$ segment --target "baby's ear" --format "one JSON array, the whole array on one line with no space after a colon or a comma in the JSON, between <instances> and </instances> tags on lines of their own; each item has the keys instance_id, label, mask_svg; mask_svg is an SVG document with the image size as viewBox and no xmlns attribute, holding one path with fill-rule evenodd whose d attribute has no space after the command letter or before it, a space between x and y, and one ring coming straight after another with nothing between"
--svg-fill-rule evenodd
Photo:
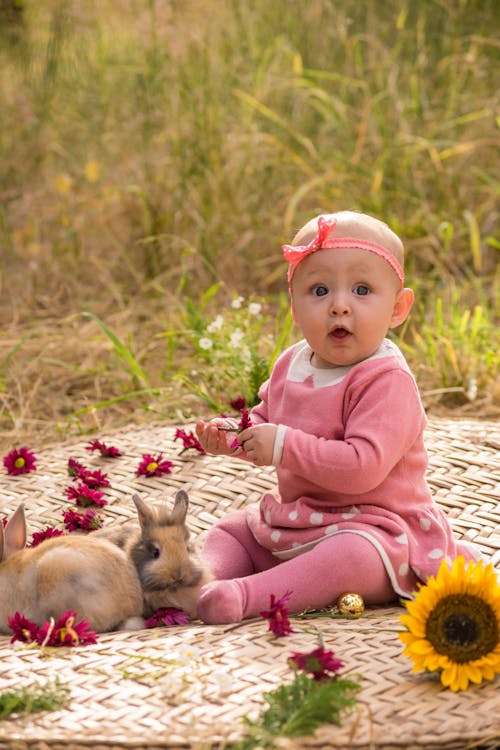
<instances>
[{"instance_id":1,"label":"baby's ear","mask_svg":"<svg viewBox=\"0 0 500 750\"><path fill-rule=\"evenodd\" d=\"M398 292L391 317L390 328L395 328L405 321L410 311L414 301L414 293L412 289L408 288L404 288Z\"/></svg>"}]
</instances>

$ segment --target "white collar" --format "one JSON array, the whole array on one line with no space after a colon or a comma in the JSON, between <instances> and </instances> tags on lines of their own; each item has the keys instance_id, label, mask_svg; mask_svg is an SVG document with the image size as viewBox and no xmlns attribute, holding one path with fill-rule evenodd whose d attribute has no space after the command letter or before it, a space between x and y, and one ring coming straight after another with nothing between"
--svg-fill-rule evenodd
<instances>
[{"instance_id":1,"label":"white collar","mask_svg":"<svg viewBox=\"0 0 500 750\"><path fill-rule=\"evenodd\" d=\"M340 383L347 375L353 367L361 363L345 366L333 366L329 368L317 368L311 362L313 352L305 339L296 344L287 374L287 380L294 382L303 382L308 378L312 376L314 387L319 388ZM406 362L398 347L388 339L384 339L378 349L369 357L361 362L387 357L394 357L407 368Z\"/></svg>"}]
</instances>

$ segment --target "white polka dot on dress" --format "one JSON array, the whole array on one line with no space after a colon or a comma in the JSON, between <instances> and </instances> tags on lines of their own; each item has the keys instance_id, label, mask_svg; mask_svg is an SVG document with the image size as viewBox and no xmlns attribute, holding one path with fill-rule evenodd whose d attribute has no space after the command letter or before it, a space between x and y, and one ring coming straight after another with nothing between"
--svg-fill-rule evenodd
<instances>
[{"instance_id":1,"label":"white polka dot on dress","mask_svg":"<svg viewBox=\"0 0 500 750\"><path fill-rule=\"evenodd\" d=\"M435 548L428 553L428 557L432 559L436 559L443 558L444 554L443 550L439 548Z\"/></svg>"}]
</instances>

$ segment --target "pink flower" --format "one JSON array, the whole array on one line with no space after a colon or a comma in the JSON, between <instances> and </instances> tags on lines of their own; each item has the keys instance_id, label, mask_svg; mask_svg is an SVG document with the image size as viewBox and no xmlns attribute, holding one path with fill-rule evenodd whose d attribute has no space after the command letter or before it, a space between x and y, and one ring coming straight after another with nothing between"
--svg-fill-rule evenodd
<instances>
[{"instance_id":1,"label":"pink flower","mask_svg":"<svg viewBox=\"0 0 500 750\"><path fill-rule=\"evenodd\" d=\"M37 640L38 626L34 623L31 622L17 611L16 611L14 615L7 618L8 625L13 633L10 643L17 641L28 643L34 642Z\"/></svg>"},{"instance_id":2,"label":"pink flower","mask_svg":"<svg viewBox=\"0 0 500 750\"><path fill-rule=\"evenodd\" d=\"M294 632L289 620L288 615L289 611L286 607L292 592L286 592L280 599L276 599L275 595L271 593L270 604L270 610L259 612L262 617L269 620L269 629L278 637L284 636Z\"/></svg>"},{"instance_id":3,"label":"pink flower","mask_svg":"<svg viewBox=\"0 0 500 750\"><path fill-rule=\"evenodd\" d=\"M241 395L240 395L230 402L230 406L237 411L241 412L242 410L246 408L246 399Z\"/></svg>"},{"instance_id":4,"label":"pink flower","mask_svg":"<svg viewBox=\"0 0 500 750\"><path fill-rule=\"evenodd\" d=\"M38 631L37 636L37 641L40 645L44 645L54 647L74 647L82 645L88 645L97 643L97 636L94 631L88 630L90 623L86 621L76 622L77 613L69 610L65 613L55 622L45 622Z\"/></svg>"},{"instance_id":5,"label":"pink flower","mask_svg":"<svg viewBox=\"0 0 500 750\"><path fill-rule=\"evenodd\" d=\"M252 422L250 416L249 411L245 409L244 408L241 412L241 418L239 424L239 431L242 431L252 426Z\"/></svg>"},{"instance_id":6,"label":"pink flower","mask_svg":"<svg viewBox=\"0 0 500 750\"><path fill-rule=\"evenodd\" d=\"M77 616L75 612L68 611L56 621L46 622L40 627L17 612L12 617L8 617L8 624L13 633L10 643L17 641L28 643L36 643L40 645L56 647L66 646L72 647L97 643L97 634L89 629L89 623L85 621L75 622Z\"/></svg>"},{"instance_id":7,"label":"pink flower","mask_svg":"<svg viewBox=\"0 0 500 750\"><path fill-rule=\"evenodd\" d=\"M241 418L238 424L237 429L238 433L252 426L251 418L248 410L244 409L241 412ZM238 440L235 438L230 447L234 449L238 448L239 446Z\"/></svg>"},{"instance_id":8,"label":"pink flower","mask_svg":"<svg viewBox=\"0 0 500 750\"><path fill-rule=\"evenodd\" d=\"M117 448L113 446L109 446L102 442L96 439L91 440L87 446L85 446L86 450L90 451L94 451L99 450L102 457L111 458L118 457L122 455L121 451Z\"/></svg>"},{"instance_id":9,"label":"pink flower","mask_svg":"<svg viewBox=\"0 0 500 750\"><path fill-rule=\"evenodd\" d=\"M97 514L96 510L90 508L83 515L72 508L63 512L63 519L65 527L68 532L82 530L91 532L99 528L103 525L103 518Z\"/></svg>"},{"instance_id":10,"label":"pink flower","mask_svg":"<svg viewBox=\"0 0 500 750\"><path fill-rule=\"evenodd\" d=\"M89 487L93 489L100 487L110 487L110 482L106 474L100 470L96 470L92 471L76 460L71 458L68 461L68 472L70 476L83 482Z\"/></svg>"},{"instance_id":11,"label":"pink flower","mask_svg":"<svg viewBox=\"0 0 500 750\"><path fill-rule=\"evenodd\" d=\"M26 546L33 548L37 546L42 542L47 539L60 536L65 533L61 530L47 525L46 529L39 532L33 532L32 537L32 542Z\"/></svg>"},{"instance_id":12,"label":"pink flower","mask_svg":"<svg viewBox=\"0 0 500 750\"><path fill-rule=\"evenodd\" d=\"M3 458L3 462L9 475L18 475L36 470L36 458L34 453L26 447L20 447L22 448L12 450Z\"/></svg>"},{"instance_id":13,"label":"pink flower","mask_svg":"<svg viewBox=\"0 0 500 750\"><path fill-rule=\"evenodd\" d=\"M329 679L337 673L344 666L342 662L334 657L333 651L325 651L324 646L320 646L308 653L295 652L289 657L288 661L293 663L300 670L312 675L314 680L322 680Z\"/></svg>"},{"instance_id":14,"label":"pink flower","mask_svg":"<svg viewBox=\"0 0 500 750\"><path fill-rule=\"evenodd\" d=\"M177 429L175 435L174 440L181 439L183 443L183 449L181 453L188 449L192 448L196 450L202 454L206 453L204 449L199 441L192 431L187 433L182 429Z\"/></svg>"},{"instance_id":15,"label":"pink flower","mask_svg":"<svg viewBox=\"0 0 500 750\"><path fill-rule=\"evenodd\" d=\"M84 465L75 459L69 457L68 462L68 474L73 477L79 477L81 473L87 471Z\"/></svg>"},{"instance_id":16,"label":"pink flower","mask_svg":"<svg viewBox=\"0 0 500 750\"><path fill-rule=\"evenodd\" d=\"M145 620L145 628L152 628L160 626L186 625L189 621L189 614L181 610L174 608L159 608L154 612L152 616Z\"/></svg>"},{"instance_id":17,"label":"pink flower","mask_svg":"<svg viewBox=\"0 0 500 750\"><path fill-rule=\"evenodd\" d=\"M142 459L136 471L136 476L143 475L147 477L158 476L165 474L170 474L173 463L163 458L163 454L161 452L156 458L149 454L143 454Z\"/></svg>"},{"instance_id":18,"label":"pink flower","mask_svg":"<svg viewBox=\"0 0 500 750\"><path fill-rule=\"evenodd\" d=\"M102 492L92 489L81 481L76 487L67 487L64 493L68 499L76 503L77 506L82 507L87 507L93 505L101 507L107 506L107 502Z\"/></svg>"},{"instance_id":19,"label":"pink flower","mask_svg":"<svg viewBox=\"0 0 500 750\"><path fill-rule=\"evenodd\" d=\"M99 487L110 487L110 482L105 473L99 470L94 470L94 471L84 468L79 472L78 478L90 488L95 489Z\"/></svg>"}]
</instances>

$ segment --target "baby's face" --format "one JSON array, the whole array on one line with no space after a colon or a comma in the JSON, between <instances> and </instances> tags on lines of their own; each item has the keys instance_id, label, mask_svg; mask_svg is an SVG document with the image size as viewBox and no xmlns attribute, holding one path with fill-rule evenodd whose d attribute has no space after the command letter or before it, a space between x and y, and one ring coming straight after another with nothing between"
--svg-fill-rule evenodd
<instances>
[{"instance_id":1,"label":"baby's face","mask_svg":"<svg viewBox=\"0 0 500 750\"><path fill-rule=\"evenodd\" d=\"M302 261L295 272L292 284L292 307L295 320L314 353L313 364L319 367L344 366L355 364L372 355L382 342L389 328L399 324L396 313L398 300L403 293L397 276L385 260L373 253L358 249L324 249L311 254Z\"/></svg>"}]
</instances>

